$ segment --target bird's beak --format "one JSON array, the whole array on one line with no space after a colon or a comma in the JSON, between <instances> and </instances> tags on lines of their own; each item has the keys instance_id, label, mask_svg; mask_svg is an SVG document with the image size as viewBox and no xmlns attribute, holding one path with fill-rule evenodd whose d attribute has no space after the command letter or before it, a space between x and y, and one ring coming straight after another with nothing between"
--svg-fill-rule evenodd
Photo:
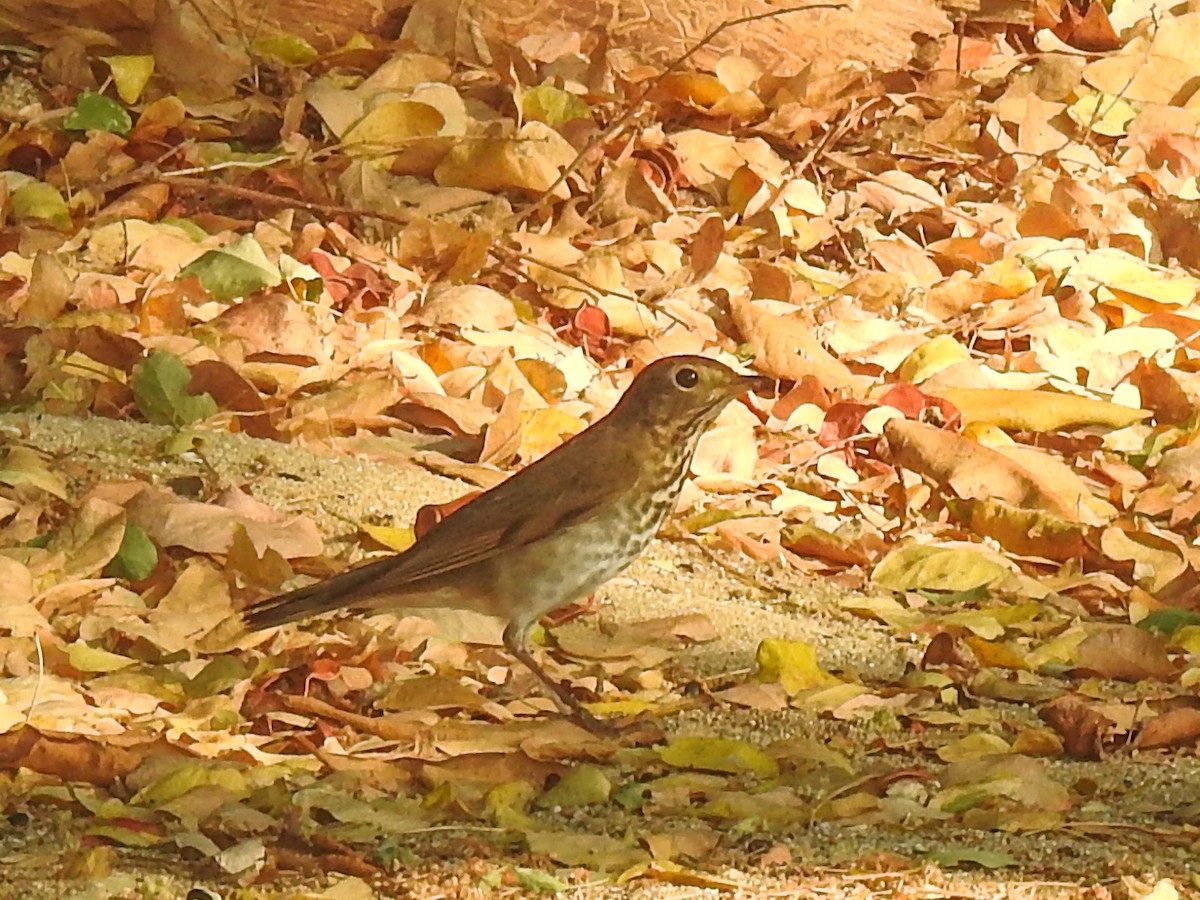
<instances>
[{"instance_id":1,"label":"bird's beak","mask_svg":"<svg viewBox=\"0 0 1200 900\"><path fill-rule=\"evenodd\" d=\"M733 392L735 396L740 395L748 391L753 392L772 390L776 387L776 380L767 376L755 375L743 376L740 381L733 386Z\"/></svg>"}]
</instances>

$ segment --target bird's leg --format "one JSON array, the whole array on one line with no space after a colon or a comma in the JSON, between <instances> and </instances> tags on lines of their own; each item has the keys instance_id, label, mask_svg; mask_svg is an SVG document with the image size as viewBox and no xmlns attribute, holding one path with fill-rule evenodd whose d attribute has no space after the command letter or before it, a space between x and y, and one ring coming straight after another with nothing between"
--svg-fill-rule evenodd
<instances>
[{"instance_id":1,"label":"bird's leg","mask_svg":"<svg viewBox=\"0 0 1200 900\"><path fill-rule=\"evenodd\" d=\"M563 713L574 718L590 731L597 733L612 733L614 729L608 724L598 719L583 707L566 686L553 680L535 659L528 648L529 629L510 622L503 632L503 642L508 652L526 666L551 692L552 698Z\"/></svg>"}]
</instances>

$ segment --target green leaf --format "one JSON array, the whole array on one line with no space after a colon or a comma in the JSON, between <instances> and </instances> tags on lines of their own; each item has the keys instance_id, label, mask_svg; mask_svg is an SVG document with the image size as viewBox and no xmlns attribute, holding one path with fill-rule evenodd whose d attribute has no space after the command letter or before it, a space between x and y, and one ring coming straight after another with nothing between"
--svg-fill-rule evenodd
<instances>
[{"instance_id":1,"label":"green leaf","mask_svg":"<svg viewBox=\"0 0 1200 900\"><path fill-rule=\"evenodd\" d=\"M135 660L131 658L112 653L101 648L92 647L80 641L76 641L67 647L67 657L71 666L81 672L90 673L104 673L117 671L134 664Z\"/></svg>"},{"instance_id":2,"label":"green leaf","mask_svg":"<svg viewBox=\"0 0 1200 900\"><path fill-rule=\"evenodd\" d=\"M958 793L949 797L939 805L944 812L956 814L973 809L991 800L992 796L988 791L981 789L965 789Z\"/></svg>"},{"instance_id":3,"label":"green leaf","mask_svg":"<svg viewBox=\"0 0 1200 900\"><path fill-rule=\"evenodd\" d=\"M525 118L543 122L556 129L570 121L583 118L591 118L591 111L585 102L578 96L549 84L544 84L527 90L522 97L522 112Z\"/></svg>"},{"instance_id":4,"label":"green leaf","mask_svg":"<svg viewBox=\"0 0 1200 900\"><path fill-rule=\"evenodd\" d=\"M931 854L929 858L943 868L956 868L968 864L990 869L1017 866L1019 861L1010 854L1002 852L971 848L948 848Z\"/></svg>"},{"instance_id":5,"label":"green leaf","mask_svg":"<svg viewBox=\"0 0 1200 900\"><path fill-rule=\"evenodd\" d=\"M541 893L559 893L568 889L569 885L550 874L532 868L516 867L515 872L517 882L519 887Z\"/></svg>"},{"instance_id":6,"label":"green leaf","mask_svg":"<svg viewBox=\"0 0 1200 900\"><path fill-rule=\"evenodd\" d=\"M165 216L160 220L160 224L167 225L171 225L180 229L194 242L200 242L209 236L208 232L190 219L174 216Z\"/></svg>"},{"instance_id":7,"label":"green leaf","mask_svg":"<svg viewBox=\"0 0 1200 900\"><path fill-rule=\"evenodd\" d=\"M156 568L158 561L157 547L144 530L139 525L129 524L125 529L120 547L116 555L104 569L104 576L125 579L131 581L140 581L148 577Z\"/></svg>"},{"instance_id":8,"label":"green leaf","mask_svg":"<svg viewBox=\"0 0 1200 900\"><path fill-rule=\"evenodd\" d=\"M253 41L252 46L254 52L267 61L293 66L304 66L318 58L319 53L307 40L297 35L288 33L262 37Z\"/></svg>"},{"instance_id":9,"label":"green leaf","mask_svg":"<svg viewBox=\"0 0 1200 900\"><path fill-rule=\"evenodd\" d=\"M268 260L260 245L251 236L246 235L220 249L208 251L181 270L180 277L196 276L209 294L219 302L226 302L252 294L265 287L275 287L283 281L278 268Z\"/></svg>"},{"instance_id":10,"label":"green leaf","mask_svg":"<svg viewBox=\"0 0 1200 900\"><path fill-rule=\"evenodd\" d=\"M628 810L639 812L649 799L649 788L644 784L637 782L629 782L620 786L613 792L612 797L613 802Z\"/></svg>"},{"instance_id":11,"label":"green leaf","mask_svg":"<svg viewBox=\"0 0 1200 900\"><path fill-rule=\"evenodd\" d=\"M71 221L68 207L64 199L55 187L47 183L34 181L17 188L10 194L11 213L15 219L37 219L49 222L57 228L65 229L70 227Z\"/></svg>"},{"instance_id":12,"label":"green leaf","mask_svg":"<svg viewBox=\"0 0 1200 900\"><path fill-rule=\"evenodd\" d=\"M1138 628L1167 635L1172 635L1182 627L1200 625L1200 612L1174 608L1164 608L1151 613L1137 623Z\"/></svg>"},{"instance_id":13,"label":"green leaf","mask_svg":"<svg viewBox=\"0 0 1200 900\"><path fill-rule=\"evenodd\" d=\"M597 766L582 763L571 770L537 799L536 804L539 808L564 808L569 809L608 802L612 789L611 782Z\"/></svg>"},{"instance_id":14,"label":"green leaf","mask_svg":"<svg viewBox=\"0 0 1200 900\"><path fill-rule=\"evenodd\" d=\"M114 100L92 91L84 91L78 96L75 107L65 118L63 127L73 130L91 130L109 132L125 137L132 128L132 120L127 110Z\"/></svg>"},{"instance_id":15,"label":"green leaf","mask_svg":"<svg viewBox=\"0 0 1200 900\"><path fill-rule=\"evenodd\" d=\"M247 679L251 672L241 660L231 654L224 654L213 658L195 677L185 684L186 694L192 698L210 697L221 693Z\"/></svg>"},{"instance_id":16,"label":"green leaf","mask_svg":"<svg viewBox=\"0 0 1200 900\"><path fill-rule=\"evenodd\" d=\"M217 410L217 405L208 393L193 396L186 390L191 380L191 373L179 358L166 351L157 350L138 366L132 383L135 402L144 417L152 424L162 424L180 427L213 415Z\"/></svg>"},{"instance_id":17,"label":"green leaf","mask_svg":"<svg viewBox=\"0 0 1200 900\"><path fill-rule=\"evenodd\" d=\"M290 283L298 282L303 285L303 295L305 300L314 301L319 297L323 288L323 278L314 268L306 264L301 263L293 257L287 254L282 254L279 263L279 271L284 281Z\"/></svg>"}]
</instances>

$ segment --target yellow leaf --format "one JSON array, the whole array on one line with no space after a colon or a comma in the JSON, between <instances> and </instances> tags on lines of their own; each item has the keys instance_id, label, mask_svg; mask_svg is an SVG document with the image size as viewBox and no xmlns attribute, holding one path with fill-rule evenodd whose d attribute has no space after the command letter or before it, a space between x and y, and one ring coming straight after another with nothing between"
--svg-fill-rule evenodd
<instances>
[{"instance_id":1,"label":"yellow leaf","mask_svg":"<svg viewBox=\"0 0 1200 900\"><path fill-rule=\"evenodd\" d=\"M600 718L637 715L646 712L663 711L663 704L658 702L634 699L627 699L623 700L616 700L588 702L584 704L588 711Z\"/></svg>"},{"instance_id":2,"label":"yellow leaf","mask_svg":"<svg viewBox=\"0 0 1200 900\"><path fill-rule=\"evenodd\" d=\"M965 640L981 665L1018 670L1028 670L1029 666L1023 653L1019 653L1012 647L1006 644L995 643L973 635L968 635Z\"/></svg>"},{"instance_id":3,"label":"yellow leaf","mask_svg":"<svg viewBox=\"0 0 1200 900\"><path fill-rule=\"evenodd\" d=\"M1079 645L1088 637L1088 633L1080 626L1076 626L1030 651L1028 661L1031 667L1035 670L1047 665L1062 665L1075 662Z\"/></svg>"},{"instance_id":4,"label":"yellow leaf","mask_svg":"<svg viewBox=\"0 0 1200 900\"><path fill-rule=\"evenodd\" d=\"M970 352L951 335L941 335L923 343L911 352L899 366L897 374L900 379L915 384L919 384L938 372L955 364L970 360Z\"/></svg>"},{"instance_id":5,"label":"yellow leaf","mask_svg":"<svg viewBox=\"0 0 1200 900\"><path fill-rule=\"evenodd\" d=\"M1082 97L1065 110L1069 117L1078 124L1096 133L1109 137L1118 137L1124 135L1130 122L1137 116L1137 109L1124 99L1097 92Z\"/></svg>"},{"instance_id":6,"label":"yellow leaf","mask_svg":"<svg viewBox=\"0 0 1200 900\"><path fill-rule=\"evenodd\" d=\"M840 683L839 679L822 669L818 663L815 649L805 642L796 640L765 639L760 643L756 653L758 669L757 676L759 680L779 683L791 697L804 690Z\"/></svg>"},{"instance_id":7,"label":"yellow leaf","mask_svg":"<svg viewBox=\"0 0 1200 900\"><path fill-rule=\"evenodd\" d=\"M1021 730L1017 735L1012 746L1012 752L1029 756L1059 757L1063 751L1063 743L1061 738L1054 732L1049 729L1033 727Z\"/></svg>"},{"instance_id":8,"label":"yellow leaf","mask_svg":"<svg viewBox=\"0 0 1200 900\"><path fill-rule=\"evenodd\" d=\"M1192 655L1200 657L1200 625L1183 626L1172 635L1172 642Z\"/></svg>"},{"instance_id":9,"label":"yellow leaf","mask_svg":"<svg viewBox=\"0 0 1200 900\"><path fill-rule=\"evenodd\" d=\"M408 101L396 101L382 104L369 112L349 129L343 137L343 145L358 155L375 157L382 165L390 162L391 156L384 150L391 150L412 140L436 136L444 123L443 115L430 105Z\"/></svg>"},{"instance_id":10,"label":"yellow leaf","mask_svg":"<svg viewBox=\"0 0 1200 900\"><path fill-rule=\"evenodd\" d=\"M589 764L582 764L573 768L539 797L536 804L540 809L561 807L569 809L607 802L612 792L612 784L600 768Z\"/></svg>"},{"instance_id":11,"label":"yellow leaf","mask_svg":"<svg viewBox=\"0 0 1200 900\"><path fill-rule=\"evenodd\" d=\"M1037 283L1037 275L1019 259L1014 257L1006 257L984 267L979 275L979 280L995 286L1001 290L999 296L1013 298L1033 289Z\"/></svg>"},{"instance_id":12,"label":"yellow leaf","mask_svg":"<svg viewBox=\"0 0 1200 900\"><path fill-rule=\"evenodd\" d=\"M963 760L1008 753L1010 749L1008 743L998 736L986 733L975 732L944 746L937 751L938 757L946 762L955 762Z\"/></svg>"},{"instance_id":13,"label":"yellow leaf","mask_svg":"<svg viewBox=\"0 0 1200 900\"><path fill-rule=\"evenodd\" d=\"M252 789L244 773L234 768L216 765L206 762L187 762L173 769L166 775L139 790L131 802L138 805L158 806L171 802L200 787L219 787L236 799L248 796Z\"/></svg>"},{"instance_id":14,"label":"yellow leaf","mask_svg":"<svg viewBox=\"0 0 1200 900\"><path fill-rule=\"evenodd\" d=\"M965 522L974 533L995 540L1007 551L1022 556L1038 556L1060 561L1078 559L1085 551L1089 529L1041 510L1021 509L996 500L979 500L951 503L955 515Z\"/></svg>"},{"instance_id":15,"label":"yellow leaf","mask_svg":"<svg viewBox=\"0 0 1200 900\"><path fill-rule=\"evenodd\" d=\"M117 92L123 102L132 104L138 101L155 68L155 61L153 55L116 55L102 58L110 67Z\"/></svg>"},{"instance_id":16,"label":"yellow leaf","mask_svg":"<svg viewBox=\"0 0 1200 900\"><path fill-rule=\"evenodd\" d=\"M762 751L747 742L731 739L683 736L672 739L658 751L662 761L673 767L735 774L749 772L761 778L773 777L779 772L776 763Z\"/></svg>"},{"instance_id":17,"label":"yellow leaf","mask_svg":"<svg viewBox=\"0 0 1200 900\"><path fill-rule=\"evenodd\" d=\"M135 660L98 648L94 648L80 641L76 641L67 647L68 659L72 667L82 672L114 672L134 664Z\"/></svg>"},{"instance_id":18,"label":"yellow leaf","mask_svg":"<svg viewBox=\"0 0 1200 900\"><path fill-rule=\"evenodd\" d=\"M1123 428L1149 417L1150 412L1095 399L1035 390L1010 390L979 388L941 388L937 395L954 403L962 413L964 422L987 422L1008 430L1048 432L1089 425Z\"/></svg>"},{"instance_id":19,"label":"yellow leaf","mask_svg":"<svg viewBox=\"0 0 1200 900\"><path fill-rule=\"evenodd\" d=\"M30 181L12 190L9 199L10 210L14 219L39 219L50 223L58 228L68 228L71 223L69 210L63 197L53 185L44 182Z\"/></svg>"},{"instance_id":20,"label":"yellow leaf","mask_svg":"<svg viewBox=\"0 0 1200 900\"><path fill-rule=\"evenodd\" d=\"M537 823L525 813L535 796L536 790L531 783L523 782L508 782L493 787L486 795L485 803L493 821L498 827L524 831L534 829Z\"/></svg>"},{"instance_id":21,"label":"yellow leaf","mask_svg":"<svg viewBox=\"0 0 1200 900\"><path fill-rule=\"evenodd\" d=\"M266 60L286 65L303 66L315 60L319 55L318 51L304 38L294 34L276 34L255 39L252 45L255 52Z\"/></svg>"},{"instance_id":22,"label":"yellow leaf","mask_svg":"<svg viewBox=\"0 0 1200 900\"><path fill-rule=\"evenodd\" d=\"M456 142L434 171L434 178L439 185L472 188L484 191L522 190L531 193L542 193L557 181L561 169L574 161L577 152L568 141L544 123L533 121L524 126L517 138L481 138ZM567 196L567 186L560 184L554 194Z\"/></svg>"},{"instance_id":23,"label":"yellow leaf","mask_svg":"<svg viewBox=\"0 0 1200 900\"><path fill-rule=\"evenodd\" d=\"M369 525L362 525L362 530L374 540L380 544L396 552L402 552L410 547L415 541L415 535L412 527L400 527Z\"/></svg>"},{"instance_id":24,"label":"yellow leaf","mask_svg":"<svg viewBox=\"0 0 1200 900\"><path fill-rule=\"evenodd\" d=\"M967 609L942 616L939 620L943 624L962 627L968 629L974 634L987 640L996 640L1003 636L1005 629L991 610L973 610Z\"/></svg>"},{"instance_id":25,"label":"yellow leaf","mask_svg":"<svg viewBox=\"0 0 1200 900\"><path fill-rule=\"evenodd\" d=\"M559 446L567 439L583 430L587 424L579 418L555 406L531 410L524 416L525 422L520 435L520 449L519 454L522 460L529 462L540 458Z\"/></svg>"},{"instance_id":26,"label":"yellow leaf","mask_svg":"<svg viewBox=\"0 0 1200 900\"><path fill-rule=\"evenodd\" d=\"M660 79L658 89L680 102L693 104L700 107L709 107L729 95L729 91L715 76L697 72L686 72L682 73L671 73Z\"/></svg>"},{"instance_id":27,"label":"yellow leaf","mask_svg":"<svg viewBox=\"0 0 1200 900\"><path fill-rule=\"evenodd\" d=\"M918 545L906 545L891 551L875 568L870 578L873 582L888 589L900 591L921 589L948 592L962 592L986 586L1007 578L1011 571L1008 567L978 551L971 549L952 549Z\"/></svg>"},{"instance_id":28,"label":"yellow leaf","mask_svg":"<svg viewBox=\"0 0 1200 900\"><path fill-rule=\"evenodd\" d=\"M20 446L11 448L0 467L0 482L14 487L24 484L28 484L62 499L67 499L67 491L65 482L61 476L49 470L44 460L34 450Z\"/></svg>"}]
</instances>

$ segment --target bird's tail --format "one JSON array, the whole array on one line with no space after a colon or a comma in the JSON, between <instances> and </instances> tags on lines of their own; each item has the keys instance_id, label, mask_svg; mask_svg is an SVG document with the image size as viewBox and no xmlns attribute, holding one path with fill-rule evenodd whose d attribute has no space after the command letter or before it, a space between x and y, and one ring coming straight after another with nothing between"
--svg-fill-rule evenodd
<instances>
[{"instance_id":1,"label":"bird's tail","mask_svg":"<svg viewBox=\"0 0 1200 900\"><path fill-rule=\"evenodd\" d=\"M242 617L250 630L259 630L292 622L335 610L354 606L370 593L359 589L379 578L381 567L392 562L392 557L364 565L304 587L264 600L243 610Z\"/></svg>"}]
</instances>

